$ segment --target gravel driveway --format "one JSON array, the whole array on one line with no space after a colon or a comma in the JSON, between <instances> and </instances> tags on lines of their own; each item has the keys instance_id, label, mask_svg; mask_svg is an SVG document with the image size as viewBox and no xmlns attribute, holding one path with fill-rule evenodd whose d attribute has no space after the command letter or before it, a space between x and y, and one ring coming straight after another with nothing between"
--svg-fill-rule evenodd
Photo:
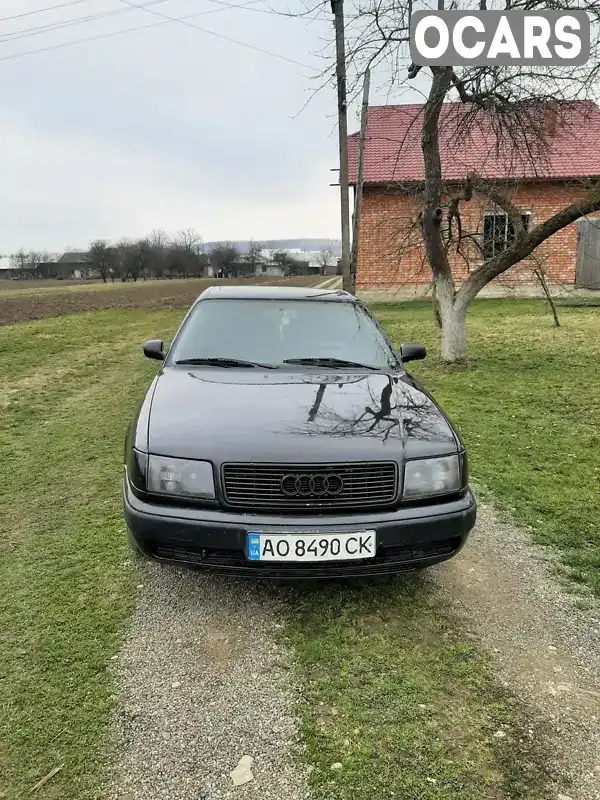
<instances>
[{"instance_id":1,"label":"gravel driveway","mask_svg":"<svg viewBox=\"0 0 600 800\"><path fill-rule=\"evenodd\" d=\"M276 593L256 584L213 577L150 563L146 568L137 610L117 669L121 703L115 724L118 754L110 800L220 800L233 797L245 800L301 800L308 797L305 776L298 765L295 721L292 716L294 693L287 664L288 655L275 644L279 613ZM481 508L477 527L460 556L426 573L463 622L466 630L489 649L499 679L527 704L538 721L551 731L548 753L550 771L555 777L556 800L600 800L600 605L593 603L583 612L552 576L553 562L519 530L499 523L489 509ZM242 757L251 757L252 780L236 787L230 775Z\"/></svg>"},{"instance_id":2,"label":"gravel driveway","mask_svg":"<svg viewBox=\"0 0 600 800\"><path fill-rule=\"evenodd\" d=\"M220 800L234 796L246 800L301 800L307 796L304 777L295 764L295 724L290 712L295 690L290 684L285 655L274 643L277 624L277 607L264 587L153 564L145 567L144 585L140 587L140 600L124 650L117 666L121 703L116 723L118 758L114 782L108 797L129 800ZM243 756L251 756L253 780L235 787L230 774Z\"/></svg>"},{"instance_id":3,"label":"gravel driveway","mask_svg":"<svg viewBox=\"0 0 600 800\"><path fill-rule=\"evenodd\" d=\"M458 557L430 572L431 577L445 594L450 605L464 619L465 624L492 653L498 677L515 694L523 699L552 733L552 754L548 756L552 772L557 774L556 797L577 800L600 800L600 603L590 600L586 611L579 608L578 598L564 591L552 574L555 563L550 552L533 546L525 533L513 527L501 524L489 508L480 507L477 525L467 545Z\"/></svg>"}]
</instances>

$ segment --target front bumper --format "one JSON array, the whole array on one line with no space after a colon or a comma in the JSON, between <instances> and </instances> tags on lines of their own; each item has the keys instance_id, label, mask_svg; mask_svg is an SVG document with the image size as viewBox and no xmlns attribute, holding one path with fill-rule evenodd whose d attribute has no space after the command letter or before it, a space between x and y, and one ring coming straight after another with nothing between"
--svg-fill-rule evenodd
<instances>
[{"instance_id":1,"label":"front bumper","mask_svg":"<svg viewBox=\"0 0 600 800\"><path fill-rule=\"evenodd\" d=\"M437 504L368 513L307 517L233 513L215 509L164 506L144 501L134 495L125 475L123 490L125 519L136 546L145 555L154 559L182 563L216 572L264 578L330 578L338 576L382 575L433 564L450 558L459 551L476 521L476 503L470 489L459 499ZM359 561L292 563L248 561L245 552L248 531L259 531L266 533L318 533L322 535L368 530L377 531L377 552L376 557Z\"/></svg>"}]
</instances>

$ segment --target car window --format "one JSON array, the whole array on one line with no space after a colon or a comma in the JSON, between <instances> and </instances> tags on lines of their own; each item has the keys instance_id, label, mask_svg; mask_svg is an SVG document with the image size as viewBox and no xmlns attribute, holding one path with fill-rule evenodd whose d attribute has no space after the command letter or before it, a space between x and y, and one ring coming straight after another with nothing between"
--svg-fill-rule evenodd
<instances>
[{"instance_id":1,"label":"car window","mask_svg":"<svg viewBox=\"0 0 600 800\"><path fill-rule=\"evenodd\" d=\"M170 351L169 362L193 358L233 358L279 365L287 359L306 358L337 358L385 368L393 361L393 354L382 332L361 306L350 303L311 301L293 301L238 299L209 299L198 303L188 317Z\"/></svg>"}]
</instances>

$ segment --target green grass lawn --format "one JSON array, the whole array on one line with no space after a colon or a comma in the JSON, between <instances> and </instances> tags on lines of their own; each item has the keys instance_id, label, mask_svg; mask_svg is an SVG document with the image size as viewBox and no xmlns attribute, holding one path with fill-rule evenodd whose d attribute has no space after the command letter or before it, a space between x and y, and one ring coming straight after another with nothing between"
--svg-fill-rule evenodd
<instances>
[{"instance_id":1,"label":"green grass lawn","mask_svg":"<svg viewBox=\"0 0 600 800\"><path fill-rule=\"evenodd\" d=\"M554 796L548 792L544 733L520 703L491 678L488 658L459 620L452 616L430 583L421 576L407 575L394 580L323 587L302 587L293 594L288 604L288 624L286 640L296 653L297 677L303 689L299 710L307 759L313 768L310 779L316 800L372 800L376 798L418 798L422 800L543 800Z\"/></svg>"},{"instance_id":2,"label":"green grass lawn","mask_svg":"<svg viewBox=\"0 0 600 800\"><path fill-rule=\"evenodd\" d=\"M183 312L132 310L105 311L0 328L3 374L0 390L0 481L2 500L0 551L0 798L22 800L38 780L56 767L62 768L35 796L79 800L96 797L106 757L106 727L112 705L111 658L118 653L137 578L128 560L119 496L124 428L157 366L141 357L140 343L151 337L169 338ZM302 723L316 796L338 800L377 796L461 800L545 797L540 757L524 734L525 712L490 681L486 657L434 597L426 582L415 578L372 586L293 591L286 598L290 614L286 637L297 653L298 674L305 686ZM433 358L414 367L459 425L470 451L473 477L538 538L556 547L574 578L598 592L598 458L600 316L595 308L561 310L562 328L555 332L543 304L535 301L485 301L474 306L469 323L471 369L441 372ZM419 341L436 350L437 334L428 305L387 305L376 311L396 342ZM494 737L502 725L507 737Z\"/></svg>"},{"instance_id":3,"label":"green grass lawn","mask_svg":"<svg viewBox=\"0 0 600 800\"><path fill-rule=\"evenodd\" d=\"M396 343L415 340L428 346L432 357L410 366L413 374L425 383L456 423L467 444L472 475L482 490L491 494L499 506L532 531L534 541L557 548L570 578L600 595L600 307L559 308L561 328L555 329L544 301L507 300L477 301L470 312L468 326L470 362L469 369L441 369L436 358L439 348L437 331L431 324L431 310L428 304L381 306L374 311Z\"/></svg>"},{"instance_id":4,"label":"green grass lawn","mask_svg":"<svg viewBox=\"0 0 600 800\"><path fill-rule=\"evenodd\" d=\"M36 796L47 798L92 798L101 776L106 724L111 705L112 686L107 668L120 647L124 621L132 609L135 570L128 564L119 494L124 428L154 368L140 357L138 343L173 321L173 314L155 313L150 320L143 312L113 312L49 319L33 324L0 328L4 380L0 388L0 483L3 495L0 534L0 797L26 798L34 784L56 766L62 769Z\"/></svg>"}]
</instances>

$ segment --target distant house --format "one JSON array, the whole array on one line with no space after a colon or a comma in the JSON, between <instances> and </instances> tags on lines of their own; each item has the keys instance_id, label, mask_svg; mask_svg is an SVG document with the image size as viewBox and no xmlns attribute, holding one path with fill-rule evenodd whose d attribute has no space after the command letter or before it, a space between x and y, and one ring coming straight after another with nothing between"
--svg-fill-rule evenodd
<instances>
[{"instance_id":1,"label":"distant house","mask_svg":"<svg viewBox=\"0 0 600 800\"><path fill-rule=\"evenodd\" d=\"M314 274L329 274L333 275L337 274L337 265L338 259L332 249L331 253L325 253L321 251L305 250L298 248L283 248L278 251L283 251L289 255L292 259L298 263L297 274L307 275ZM283 275L283 272L279 266L273 263L273 257L277 250L266 248L262 250L261 255L265 263L259 266L256 271L257 275L265 274L274 275Z\"/></svg>"},{"instance_id":2,"label":"distant house","mask_svg":"<svg viewBox=\"0 0 600 800\"><path fill-rule=\"evenodd\" d=\"M69 279L73 280L91 278L89 253L82 251L70 251L65 253L58 259L34 263L25 262L22 268L13 266L11 257L0 257L0 279Z\"/></svg>"},{"instance_id":3,"label":"distant house","mask_svg":"<svg viewBox=\"0 0 600 800\"><path fill-rule=\"evenodd\" d=\"M341 274L341 259L334 255L326 258L326 263L322 263L324 259L319 253L319 257L313 257L311 264L311 269L314 265L318 270L319 274L328 275L336 275Z\"/></svg>"},{"instance_id":4,"label":"distant house","mask_svg":"<svg viewBox=\"0 0 600 800\"><path fill-rule=\"evenodd\" d=\"M498 186L520 210L525 227L535 226L584 195L586 181L600 178L600 109L592 102L563 103L548 111L544 124L546 143L540 158L532 158L526 147L516 148L505 139L499 144L494 131L494 114L480 114L476 125L466 120L472 109L461 103L444 103L439 125L442 174L446 191L443 203L458 195L471 172ZM362 288L431 283L420 230L424 168L421 147L422 105L372 106L368 111L364 167L364 187L359 234L357 285ZM563 228L534 251L535 260L542 265L551 282L600 288L600 225L597 220L584 219ZM515 234L506 212L475 190L470 200L460 202L462 231L467 233L464 252L458 252L456 247L448 251L455 280L460 283L486 259L505 249ZM532 282L533 256L512 267L502 278L504 283ZM351 184L356 185L358 133L348 139Z\"/></svg>"},{"instance_id":5,"label":"distant house","mask_svg":"<svg viewBox=\"0 0 600 800\"><path fill-rule=\"evenodd\" d=\"M0 256L0 280L6 280L15 279L17 271L13 269L10 257L6 256Z\"/></svg>"},{"instance_id":6,"label":"distant house","mask_svg":"<svg viewBox=\"0 0 600 800\"><path fill-rule=\"evenodd\" d=\"M268 263L262 263L257 265L255 271L255 276L259 277L261 276L270 277L274 277L283 276L284 272L280 265L275 263L270 262Z\"/></svg>"},{"instance_id":7,"label":"distant house","mask_svg":"<svg viewBox=\"0 0 600 800\"><path fill-rule=\"evenodd\" d=\"M274 277L283 276L287 273L281 266L280 264L270 261L264 263L258 264L255 270L255 276L259 277L263 276ZM303 261L292 255L291 257L295 263L293 274L300 275L307 275L312 273L308 261Z\"/></svg>"},{"instance_id":8,"label":"distant house","mask_svg":"<svg viewBox=\"0 0 600 800\"><path fill-rule=\"evenodd\" d=\"M39 268L43 270L46 266L51 274L45 275L42 277L51 277L61 279L80 279L90 277L90 259L89 252L85 251L70 251L64 253L55 263L46 265L40 265Z\"/></svg>"}]
</instances>

